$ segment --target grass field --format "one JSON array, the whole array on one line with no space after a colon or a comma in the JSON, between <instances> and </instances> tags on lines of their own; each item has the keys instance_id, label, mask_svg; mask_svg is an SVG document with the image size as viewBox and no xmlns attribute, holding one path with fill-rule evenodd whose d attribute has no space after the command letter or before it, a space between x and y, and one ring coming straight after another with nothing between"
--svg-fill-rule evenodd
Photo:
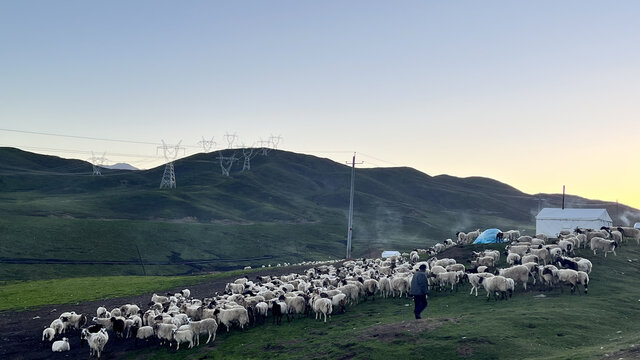
<instances>
[{"instance_id":1,"label":"grass field","mask_svg":"<svg viewBox=\"0 0 640 360\"><path fill-rule=\"evenodd\" d=\"M636 356L640 353L616 353L620 351L631 351L632 345L640 344L640 287L636 285L640 274L640 247L633 244L620 248L617 256L594 256L589 250L580 250L578 255L589 258L593 263L588 295L569 294L568 289L542 293L536 290L524 293L520 285L512 299L505 301L487 301L482 289L478 297L470 296L468 285L461 288L459 292L432 294L426 313L428 320L417 321L412 318L412 299L378 299L350 307L345 314L333 316L327 324L308 318L295 319L291 322L276 326L269 323L243 331L232 329L230 333L220 331L213 345L177 351L152 347L127 354L130 359L307 359L349 358L360 359L418 358L441 359L599 359L614 354ZM26 282L0 286L0 298L5 299L5 294L19 297L27 294L39 282ZM140 276L137 287L141 293L151 291L148 285L157 280ZM202 278L168 278L171 286L202 280ZM92 290L77 294L71 302L88 295ZM59 286L63 280L53 280L50 285ZM114 283L123 282L114 277Z\"/></svg>"}]
</instances>

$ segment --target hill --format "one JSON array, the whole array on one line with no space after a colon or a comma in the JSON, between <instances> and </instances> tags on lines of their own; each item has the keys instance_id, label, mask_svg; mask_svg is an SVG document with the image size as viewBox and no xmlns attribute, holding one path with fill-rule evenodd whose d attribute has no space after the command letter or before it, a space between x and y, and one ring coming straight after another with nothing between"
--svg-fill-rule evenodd
<instances>
[{"instance_id":1,"label":"hill","mask_svg":"<svg viewBox=\"0 0 640 360\"><path fill-rule=\"evenodd\" d=\"M177 189L158 189L165 167L137 171L104 169L101 176L92 176L92 165L86 162L35 154L11 148L0 148L0 275L6 279L23 279L100 274L179 274L285 262L344 257L345 249L350 177L350 167L326 159L283 151L271 151L267 156L259 155L250 160L250 170L243 171L242 151L234 154L241 159L231 168L230 176L223 176L218 158L222 152L196 154L175 162ZM524 229L528 234L534 231L534 217L539 207L551 204L497 181L481 177L459 178L445 175L431 176L410 168L387 168L357 169L355 182L353 256L377 255L383 249L407 249L427 246L454 236L455 232L492 227ZM573 200L609 209L610 214L622 213L640 218L637 210L621 205L616 213L616 204L569 197ZM43 273L41 264L57 264ZM233 150L224 150L222 155L231 157Z\"/></svg>"}]
</instances>

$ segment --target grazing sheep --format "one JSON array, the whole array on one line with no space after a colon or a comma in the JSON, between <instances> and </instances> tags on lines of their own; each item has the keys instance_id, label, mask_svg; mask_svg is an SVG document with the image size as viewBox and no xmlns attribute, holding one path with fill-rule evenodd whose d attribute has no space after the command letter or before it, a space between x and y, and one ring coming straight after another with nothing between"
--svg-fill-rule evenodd
<instances>
[{"instance_id":1,"label":"grazing sheep","mask_svg":"<svg viewBox=\"0 0 640 360\"><path fill-rule=\"evenodd\" d=\"M584 293L587 294L588 292L589 275L586 272L582 271L578 271L577 274L578 274L577 279L577 284L578 284L582 285L584 289Z\"/></svg>"},{"instance_id":2,"label":"grazing sheep","mask_svg":"<svg viewBox=\"0 0 640 360\"><path fill-rule=\"evenodd\" d=\"M575 290L576 286L578 282L578 272L574 270L570 269L559 269L557 272L559 282L571 285L571 293L573 294Z\"/></svg>"},{"instance_id":3,"label":"grazing sheep","mask_svg":"<svg viewBox=\"0 0 640 360\"><path fill-rule=\"evenodd\" d=\"M553 260L550 251L550 247L546 246L541 246L537 248L531 248L529 249L527 254L532 254L537 256L540 262L541 260L545 265Z\"/></svg>"},{"instance_id":4,"label":"grazing sheep","mask_svg":"<svg viewBox=\"0 0 640 360\"><path fill-rule=\"evenodd\" d=\"M450 292L452 292L455 286L457 291L456 286L460 281L465 273L461 271L454 272L448 272L440 273L436 275L436 281L441 288L445 284L451 284Z\"/></svg>"},{"instance_id":5,"label":"grazing sheep","mask_svg":"<svg viewBox=\"0 0 640 360\"><path fill-rule=\"evenodd\" d=\"M537 264L539 263L539 259L537 255L533 254L526 254L528 255L524 255L521 259L521 264L531 263L535 263Z\"/></svg>"},{"instance_id":6,"label":"grazing sheep","mask_svg":"<svg viewBox=\"0 0 640 360\"><path fill-rule=\"evenodd\" d=\"M519 264L521 264L521 256L515 253L509 253L507 256L506 260L507 264L511 265L511 266Z\"/></svg>"},{"instance_id":7,"label":"grazing sheep","mask_svg":"<svg viewBox=\"0 0 640 360\"><path fill-rule=\"evenodd\" d=\"M195 340L195 345L199 345L200 343L199 339L200 335L207 334L208 336L206 343L207 344L211 341L215 341L216 334L218 325L215 319L202 319L204 320L190 322L188 325L192 332Z\"/></svg>"},{"instance_id":8,"label":"grazing sheep","mask_svg":"<svg viewBox=\"0 0 640 360\"><path fill-rule=\"evenodd\" d=\"M465 233L463 232L457 232L456 235L458 244L466 244L467 242L467 238Z\"/></svg>"},{"instance_id":9,"label":"grazing sheep","mask_svg":"<svg viewBox=\"0 0 640 360\"><path fill-rule=\"evenodd\" d=\"M574 248L575 244L571 241L567 240L560 240L558 243L558 244L562 250L562 253L566 255L573 254L574 252Z\"/></svg>"},{"instance_id":10,"label":"grazing sheep","mask_svg":"<svg viewBox=\"0 0 640 360\"><path fill-rule=\"evenodd\" d=\"M375 294L377 291L379 287L379 283L377 280L373 279L362 280L365 292L364 293L365 299L364 297L365 302L369 296L371 296L374 302L375 300Z\"/></svg>"},{"instance_id":11,"label":"grazing sheep","mask_svg":"<svg viewBox=\"0 0 640 360\"><path fill-rule=\"evenodd\" d=\"M638 229L631 227L617 227L617 230L622 233L623 237L630 237L636 240L638 245L640 245L640 229Z\"/></svg>"},{"instance_id":12,"label":"grazing sheep","mask_svg":"<svg viewBox=\"0 0 640 360\"><path fill-rule=\"evenodd\" d=\"M617 246L616 242L612 240L608 240L600 237L593 237L590 242L590 246L593 251L594 255L596 255L596 250L603 250L605 259L608 252L613 252L617 256L615 250Z\"/></svg>"},{"instance_id":13,"label":"grazing sheep","mask_svg":"<svg viewBox=\"0 0 640 360\"><path fill-rule=\"evenodd\" d=\"M60 340L53 342L52 346L52 350L53 352L57 352L70 351L70 348L68 338L65 337L61 340Z\"/></svg>"},{"instance_id":14,"label":"grazing sheep","mask_svg":"<svg viewBox=\"0 0 640 360\"><path fill-rule=\"evenodd\" d=\"M473 231L466 234L466 243L470 243L469 244L474 242L480 234L480 230L478 229L475 231Z\"/></svg>"},{"instance_id":15,"label":"grazing sheep","mask_svg":"<svg viewBox=\"0 0 640 360\"><path fill-rule=\"evenodd\" d=\"M507 245L506 248L508 252L507 254L508 256L508 253L515 253L521 256L525 255L528 250L529 250L530 246L528 245Z\"/></svg>"},{"instance_id":16,"label":"grazing sheep","mask_svg":"<svg viewBox=\"0 0 640 360\"><path fill-rule=\"evenodd\" d=\"M470 262L472 267L472 268L476 268L480 266L484 266L491 267L495 266L495 258L492 256L483 256L485 257L480 257Z\"/></svg>"}]
</instances>

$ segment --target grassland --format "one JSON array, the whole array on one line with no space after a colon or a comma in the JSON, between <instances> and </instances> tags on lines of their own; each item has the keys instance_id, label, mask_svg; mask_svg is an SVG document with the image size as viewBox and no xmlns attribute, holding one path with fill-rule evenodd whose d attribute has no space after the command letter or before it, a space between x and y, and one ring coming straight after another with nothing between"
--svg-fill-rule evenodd
<instances>
[{"instance_id":1,"label":"grassland","mask_svg":"<svg viewBox=\"0 0 640 360\"><path fill-rule=\"evenodd\" d=\"M432 294L426 313L428 319L420 321L412 319L412 303L410 299L378 299L350 307L345 314L335 316L326 324L307 317L277 326L269 323L243 331L234 329L228 334L221 330L213 345L177 351L152 347L125 354L130 359L316 359L343 358L363 359L418 358L441 359L596 359L616 355L627 358L639 355L631 346L640 343L637 335L640 331L640 288L636 285L640 274L640 247L632 244L620 248L617 256L594 256L589 250L580 250L578 255L590 258L594 265L588 295L569 294L568 289L542 293L537 290L524 293L520 286L512 298L506 301L487 301L481 289L479 297L469 296L467 285L458 292ZM156 278L138 277L140 292L148 291ZM14 284L16 294L26 294L36 282ZM172 286L180 282L201 281L202 277L170 278ZM74 297L79 298L88 294L75 292ZM60 285L62 280L53 280L52 286Z\"/></svg>"}]
</instances>

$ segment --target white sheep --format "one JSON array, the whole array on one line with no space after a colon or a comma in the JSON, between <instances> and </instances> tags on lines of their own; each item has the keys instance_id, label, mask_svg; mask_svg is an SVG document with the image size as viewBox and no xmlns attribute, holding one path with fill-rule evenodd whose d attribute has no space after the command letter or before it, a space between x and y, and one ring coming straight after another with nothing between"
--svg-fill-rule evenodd
<instances>
[{"instance_id":1,"label":"white sheep","mask_svg":"<svg viewBox=\"0 0 640 360\"><path fill-rule=\"evenodd\" d=\"M56 334L56 330L50 327L45 327L42 334L42 342L48 341L50 342L54 340Z\"/></svg>"},{"instance_id":2,"label":"white sheep","mask_svg":"<svg viewBox=\"0 0 640 360\"><path fill-rule=\"evenodd\" d=\"M67 327L67 325L63 320L58 318L58 319L53 320L49 327L55 330L56 334L61 334L65 332Z\"/></svg>"},{"instance_id":3,"label":"white sheep","mask_svg":"<svg viewBox=\"0 0 640 360\"><path fill-rule=\"evenodd\" d=\"M439 285L441 287L445 284L450 284L451 286L450 292L451 291L453 291L454 287L458 284L464 274L464 272L460 271L456 271L454 272L450 272L440 273L436 275L436 281Z\"/></svg>"},{"instance_id":4,"label":"white sheep","mask_svg":"<svg viewBox=\"0 0 640 360\"><path fill-rule=\"evenodd\" d=\"M525 254L521 259L521 263L523 264L530 263L534 263L538 264L539 263L539 259L537 255L533 254Z\"/></svg>"},{"instance_id":5,"label":"white sheep","mask_svg":"<svg viewBox=\"0 0 640 360\"><path fill-rule=\"evenodd\" d=\"M109 336L106 329L102 328L96 333L86 333L86 339L90 349L90 356L95 354L99 360L100 358L105 346L109 339Z\"/></svg>"},{"instance_id":6,"label":"white sheep","mask_svg":"<svg viewBox=\"0 0 640 360\"><path fill-rule=\"evenodd\" d=\"M521 262L521 256L516 253L509 253L507 256L506 260L507 264L511 265L511 266L522 263Z\"/></svg>"},{"instance_id":7,"label":"white sheep","mask_svg":"<svg viewBox=\"0 0 640 360\"><path fill-rule=\"evenodd\" d=\"M178 328L173 324L158 323L154 325L154 329L157 337L160 341L160 344L163 345L165 341L169 342L170 344L173 339L173 331Z\"/></svg>"},{"instance_id":8,"label":"white sheep","mask_svg":"<svg viewBox=\"0 0 640 360\"><path fill-rule=\"evenodd\" d=\"M193 341L194 335L191 329L177 329L173 330L173 339L177 342L177 346L176 350L179 350L179 347L181 343L188 343L190 348L194 347L193 346Z\"/></svg>"},{"instance_id":9,"label":"white sheep","mask_svg":"<svg viewBox=\"0 0 640 360\"><path fill-rule=\"evenodd\" d=\"M215 341L216 334L218 326L216 319L202 319L204 320L190 322L188 325L192 332L195 340L195 345L199 345L200 343L199 339L200 335L207 334L208 336L206 343L207 344L211 341Z\"/></svg>"},{"instance_id":10,"label":"white sheep","mask_svg":"<svg viewBox=\"0 0 640 360\"><path fill-rule=\"evenodd\" d=\"M393 293L392 291L390 279L387 277L381 277L379 280L379 285L380 291L383 297L386 298Z\"/></svg>"},{"instance_id":11,"label":"white sheep","mask_svg":"<svg viewBox=\"0 0 640 360\"><path fill-rule=\"evenodd\" d=\"M478 296L477 292L480 285L480 283L479 279L482 277L493 277L494 275L490 273L468 273L464 275L468 278L470 285L471 283L471 288L470 295L472 294L475 289L475 294L476 298Z\"/></svg>"},{"instance_id":12,"label":"white sheep","mask_svg":"<svg viewBox=\"0 0 640 360\"><path fill-rule=\"evenodd\" d=\"M406 297L407 296L410 289L410 280L405 276L396 276L391 279L391 284L393 296L394 298L397 291L398 291L400 299L404 293Z\"/></svg>"},{"instance_id":13,"label":"white sheep","mask_svg":"<svg viewBox=\"0 0 640 360\"><path fill-rule=\"evenodd\" d=\"M557 272L559 282L561 283L570 284L571 286L571 293L574 293L576 286L578 283L578 271L577 271L570 269L559 269Z\"/></svg>"},{"instance_id":14,"label":"white sheep","mask_svg":"<svg viewBox=\"0 0 640 360\"><path fill-rule=\"evenodd\" d=\"M527 283L530 275L530 270L527 266L523 265L517 265L504 269L499 269L499 275L512 279L516 282L522 282L525 292L527 287Z\"/></svg>"},{"instance_id":15,"label":"white sheep","mask_svg":"<svg viewBox=\"0 0 640 360\"><path fill-rule=\"evenodd\" d=\"M96 311L98 319L99 318L110 318L111 316L111 315L106 308L107 307L101 306L99 307L98 307Z\"/></svg>"},{"instance_id":16,"label":"white sheep","mask_svg":"<svg viewBox=\"0 0 640 360\"><path fill-rule=\"evenodd\" d=\"M603 250L605 259L608 252L613 252L617 256L615 250L617 246L616 242L612 240L608 240L600 237L595 237L591 239L590 244L592 250L595 256L597 250Z\"/></svg>"},{"instance_id":17,"label":"white sheep","mask_svg":"<svg viewBox=\"0 0 640 360\"><path fill-rule=\"evenodd\" d=\"M219 323L224 324L228 333L232 323L237 323L240 328L244 330L244 326L248 324L249 320L247 309L240 307L229 309L222 309L218 308L214 313Z\"/></svg>"},{"instance_id":18,"label":"white sheep","mask_svg":"<svg viewBox=\"0 0 640 360\"><path fill-rule=\"evenodd\" d=\"M316 315L316 320L324 314L324 322L327 323L327 315L330 318L332 311L332 301L328 298L323 297L315 298L312 304L312 308Z\"/></svg>"},{"instance_id":19,"label":"white sheep","mask_svg":"<svg viewBox=\"0 0 640 360\"><path fill-rule=\"evenodd\" d=\"M69 343L68 338L65 337L61 340L60 340L53 342L52 346L52 350L53 352L57 352L70 351L70 347Z\"/></svg>"},{"instance_id":20,"label":"white sheep","mask_svg":"<svg viewBox=\"0 0 640 360\"><path fill-rule=\"evenodd\" d=\"M155 334L152 326L143 326L139 327L135 326L132 329L132 333L135 339L135 344L137 347L138 341L139 340L146 340L152 338Z\"/></svg>"},{"instance_id":21,"label":"white sheep","mask_svg":"<svg viewBox=\"0 0 640 360\"><path fill-rule=\"evenodd\" d=\"M502 298L506 300L507 296L511 297L513 292L513 282L502 276L499 275L495 276L486 278L482 277L479 280L479 284L483 285L487 293L487 300L489 300L490 294L494 294L494 297L497 301L496 293L500 293Z\"/></svg>"}]
</instances>

